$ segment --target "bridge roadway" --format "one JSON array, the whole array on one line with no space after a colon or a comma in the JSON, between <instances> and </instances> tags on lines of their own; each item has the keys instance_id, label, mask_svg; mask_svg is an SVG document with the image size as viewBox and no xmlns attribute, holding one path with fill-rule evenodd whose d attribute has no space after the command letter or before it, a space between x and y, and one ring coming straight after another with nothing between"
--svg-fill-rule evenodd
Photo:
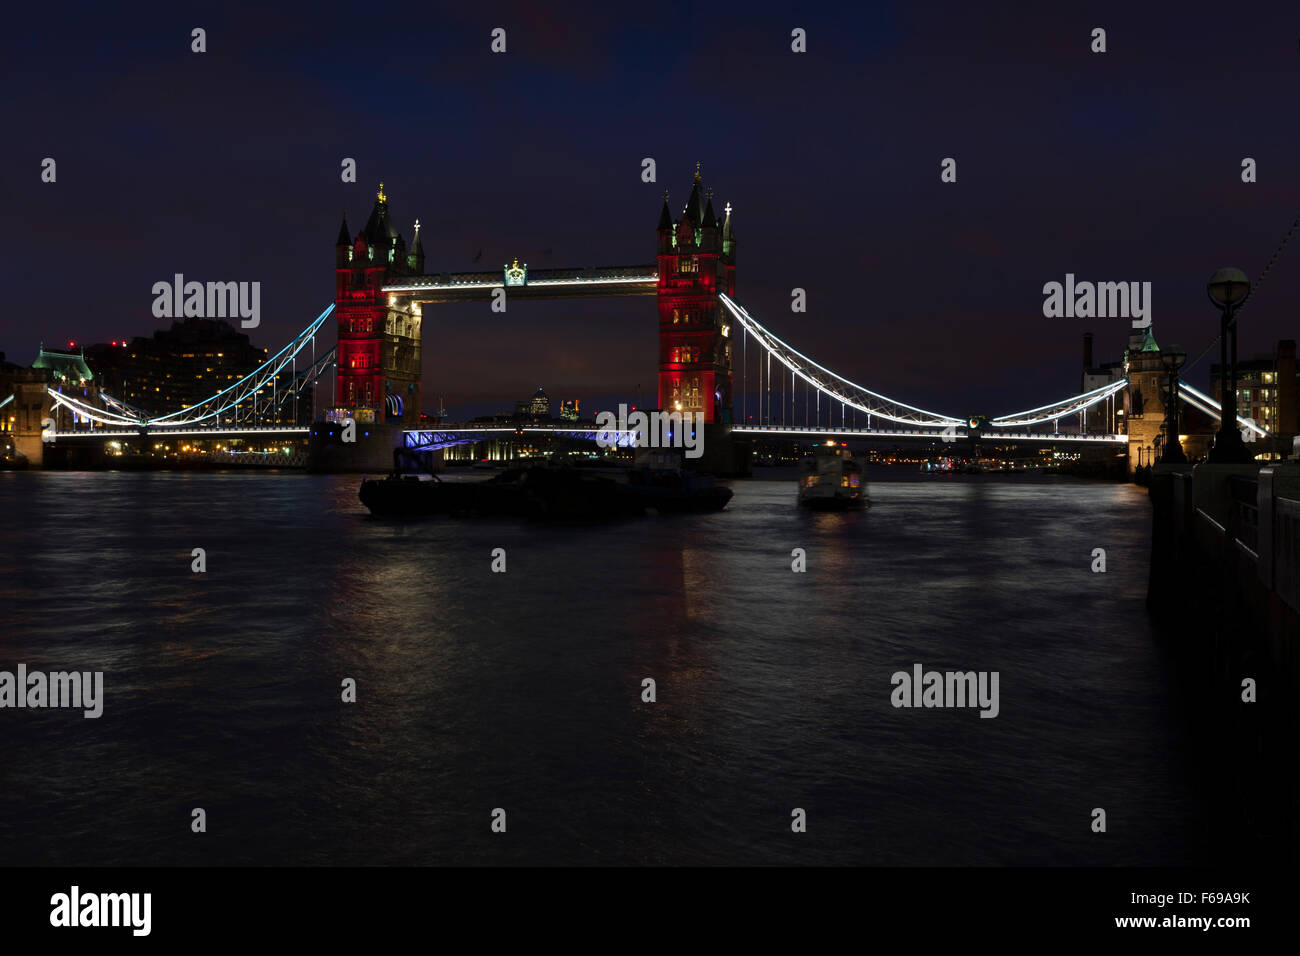
<instances>
[{"instance_id":1,"label":"bridge roadway","mask_svg":"<svg viewBox=\"0 0 1300 956\"><path fill-rule=\"evenodd\" d=\"M1005 432L988 430L975 433L961 429L888 429L821 426L751 426L731 426L732 434L814 439L829 438L889 441L899 439L958 442L973 439L1001 443L1024 442L1125 445L1128 439L1123 435ZM625 447L633 444L634 430L620 431L577 423L568 425L539 425L522 427L506 425L450 425L424 429L406 430L405 447L429 449L465 443L483 438L497 438L512 435L529 436L550 435L594 440L601 434L616 436L618 445Z\"/></svg>"},{"instance_id":2,"label":"bridge roadway","mask_svg":"<svg viewBox=\"0 0 1300 956\"><path fill-rule=\"evenodd\" d=\"M899 439L939 441L967 441L973 439L1002 443L1031 442L1081 444L1126 444L1128 436L1116 434L1088 434L1005 432L988 430L972 434L969 430L855 428L827 426L748 425L731 427L732 434L800 438L830 438L889 441ZM428 448L492 437L545 435L591 440L602 434L614 436L617 445L624 447L634 444L635 430L602 429L592 424L567 424L518 426L458 424L405 431L405 446L411 448ZM197 437L306 436L311 432L309 426L217 426L204 428L189 426L154 426L147 429L96 429L53 432L55 441L96 441L105 439L171 436Z\"/></svg>"},{"instance_id":3,"label":"bridge roadway","mask_svg":"<svg viewBox=\"0 0 1300 956\"><path fill-rule=\"evenodd\" d=\"M484 300L489 298L493 289L504 288L509 298L568 298L588 296L627 296L656 294L658 286L657 264L587 268L530 269L522 283L513 284L506 281L501 270L463 273L448 273L400 278L384 285L383 292L426 303Z\"/></svg>"},{"instance_id":4,"label":"bridge roadway","mask_svg":"<svg viewBox=\"0 0 1300 956\"><path fill-rule=\"evenodd\" d=\"M100 428L87 430L57 431L53 433L55 442L81 440L100 440L110 438L132 438L174 436L197 437L240 437L253 435L306 436L311 432L309 426L254 426L250 427L220 426L205 428L190 426L169 427L156 425L147 428L129 429L116 429Z\"/></svg>"}]
</instances>

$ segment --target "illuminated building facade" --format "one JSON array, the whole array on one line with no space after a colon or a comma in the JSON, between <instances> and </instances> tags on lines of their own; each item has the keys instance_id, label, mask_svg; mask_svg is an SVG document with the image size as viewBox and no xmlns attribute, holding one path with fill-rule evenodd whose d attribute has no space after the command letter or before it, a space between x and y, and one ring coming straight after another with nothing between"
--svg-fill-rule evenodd
<instances>
[{"instance_id":1,"label":"illuminated building facade","mask_svg":"<svg viewBox=\"0 0 1300 956\"><path fill-rule=\"evenodd\" d=\"M1300 410L1297 405L1296 341L1282 340L1277 343L1272 355L1257 356L1250 360L1238 360L1238 414L1254 421L1268 432L1288 442L1300 429ZM1222 370L1218 363L1211 365L1211 391L1216 401L1222 401Z\"/></svg>"},{"instance_id":2,"label":"illuminated building facade","mask_svg":"<svg viewBox=\"0 0 1300 956\"><path fill-rule=\"evenodd\" d=\"M421 388L422 313L419 302L399 301L382 293L384 283L393 276L422 274L424 258L417 219L410 251L392 222L382 183L365 229L354 237L350 236L345 214L336 243L336 314L338 337L336 398L330 417L336 420L350 417L361 423L392 423L412 427L419 423Z\"/></svg>"},{"instance_id":3,"label":"illuminated building facade","mask_svg":"<svg viewBox=\"0 0 1300 956\"><path fill-rule=\"evenodd\" d=\"M125 339L89 346L84 350L85 360L102 391L152 415L162 415L196 405L253 372L267 360L267 350L253 346L248 336L224 320L192 317L174 321L170 328L155 331L151 337L137 336L128 343ZM288 424L295 418L291 402L268 422ZM310 421L310 400L299 404L299 421ZM272 385L258 394L258 402L271 400L275 389ZM291 376L285 375L283 384L287 385Z\"/></svg>"},{"instance_id":4,"label":"illuminated building facade","mask_svg":"<svg viewBox=\"0 0 1300 956\"><path fill-rule=\"evenodd\" d=\"M732 224L730 203L725 208L725 219L715 216L710 193L703 189L698 163L693 186L681 218L674 222L670 214L666 193L658 228L658 281L659 345L658 403L661 410L703 414L705 423L730 423L732 411L732 327L719 302L719 293L734 295L736 242Z\"/></svg>"}]
</instances>

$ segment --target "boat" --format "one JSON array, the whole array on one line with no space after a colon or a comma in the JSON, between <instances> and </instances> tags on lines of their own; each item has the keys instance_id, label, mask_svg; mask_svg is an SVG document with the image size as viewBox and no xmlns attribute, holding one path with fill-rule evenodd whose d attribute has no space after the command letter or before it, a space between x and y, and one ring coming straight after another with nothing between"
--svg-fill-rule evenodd
<instances>
[{"instance_id":1,"label":"boat","mask_svg":"<svg viewBox=\"0 0 1300 956\"><path fill-rule=\"evenodd\" d=\"M400 470L404 459L395 451L395 471L385 478L363 480L359 493L360 500L377 517L419 517L435 515L509 516L566 521L601 521L644 514L647 509L663 514L712 512L723 508L733 495L731 489L717 485L711 476L698 475L672 468L614 464L560 456L508 468L486 480L442 480L435 474L405 474Z\"/></svg>"},{"instance_id":2,"label":"boat","mask_svg":"<svg viewBox=\"0 0 1300 956\"><path fill-rule=\"evenodd\" d=\"M826 446L819 446L815 453L807 456L800 461L798 501L801 506L818 510L843 510L867 507L869 502L865 478L865 461L855 458L847 448L838 448L829 442Z\"/></svg>"},{"instance_id":3,"label":"boat","mask_svg":"<svg viewBox=\"0 0 1300 956\"><path fill-rule=\"evenodd\" d=\"M680 470L633 468L626 474L626 482L620 486L620 492L640 504L642 510L651 509L663 514L701 513L722 510L734 495L731 489L717 484L713 476L696 474Z\"/></svg>"}]
</instances>

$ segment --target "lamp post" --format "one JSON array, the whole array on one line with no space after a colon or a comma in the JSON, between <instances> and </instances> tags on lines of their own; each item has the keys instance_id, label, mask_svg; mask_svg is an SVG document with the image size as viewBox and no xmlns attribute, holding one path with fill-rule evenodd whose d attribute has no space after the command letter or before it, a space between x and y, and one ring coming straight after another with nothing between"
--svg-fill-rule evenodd
<instances>
[{"instance_id":1,"label":"lamp post","mask_svg":"<svg viewBox=\"0 0 1300 956\"><path fill-rule=\"evenodd\" d=\"M1206 286L1210 298L1221 310L1220 350L1221 354L1220 376L1221 388L1221 424L1208 458L1210 463L1247 463L1251 461L1237 426L1237 361L1235 311L1249 292L1249 284L1245 273L1235 268L1221 268L1213 275ZM1231 357L1229 357L1229 334L1231 338Z\"/></svg>"},{"instance_id":2,"label":"lamp post","mask_svg":"<svg viewBox=\"0 0 1300 956\"><path fill-rule=\"evenodd\" d=\"M1187 460L1179 439L1179 408L1178 404L1179 370L1186 360L1186 351L1175 344L1160 351L1161 361L1168 376L1168 386L1165 394L1166 408L1165 430L1167 435L1160 464L1185 464Z\"/></svg>"}]
</instances>

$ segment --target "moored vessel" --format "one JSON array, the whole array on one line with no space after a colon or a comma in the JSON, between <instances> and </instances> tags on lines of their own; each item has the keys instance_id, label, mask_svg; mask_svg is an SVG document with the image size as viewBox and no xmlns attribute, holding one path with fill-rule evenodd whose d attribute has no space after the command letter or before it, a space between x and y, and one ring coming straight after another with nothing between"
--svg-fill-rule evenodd
<instances>
[{"instance_id":1,"label":"moored vessel","mask_svg":"<svg viewBox=\"0 0 1300 956\"><path fill-rule=\"evenodd\" d=\"M864 460L853 456L847 448L839 448L828 442L826 446L819 447L814 454L806 456L800 463L798 501L801 506L819 510L842 510L866 507L868 502Z\"/></svg>"}]
</instances>

